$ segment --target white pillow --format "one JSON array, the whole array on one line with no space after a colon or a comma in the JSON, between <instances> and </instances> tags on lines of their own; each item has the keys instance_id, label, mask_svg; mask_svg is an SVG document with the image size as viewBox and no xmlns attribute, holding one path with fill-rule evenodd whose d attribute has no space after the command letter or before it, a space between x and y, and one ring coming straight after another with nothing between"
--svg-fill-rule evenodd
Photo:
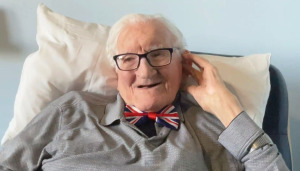
<instances>
[{"instance_id":1,"label":"white pillow","mask_svg":"<svg viewBox=\"0 0 300 171\"><path fill-rule=\"evenodd\" d=\"M117 78L114 70L105 56L105 51L106 41L110 27L108 26L78 21L53 12L44 5L40 4L37 10L37 35L36 37L39 48L39 50L28 56L25 61L18 90L16 97L14 109L14 116L10 123L8 128L2 140L2 144L16 135L26 126L28 122L44 108L49 103L65 93L72 90L79 90L93 92L103 95L105 99L110 100L116 96L117 92L116 88Z\"/></svg>"},{"instance_id":2,"label":"white pillow","mask_svg":"<svg viewBox=\"0 0 300 171\"><path fill-rule=\"evenodd\" d=\"M105 53L105 45L109 30L109 26L87 23L72 19L53 12L44 5L39 5L37 12L37 42L39 46L39 50L28 56L24 64L20 83L15 102L14 111L14 116L2 140L2 144L15 136L26 126L28 122L44 108L49 103L65 93L72 90L79 90L97 93L109 101L115 98L117 92L116 88L117 82L117 78L113 67L111 66ZM218 68L223 79L227 82L229 86L235 93L248 113L260 127L261 125L270 89L269 76L269 72L270 54L256 55L239 58L229 58L205 55L200 55L209 60Z\"/></svg>"},{"instance_id":3,"label":"white pillow","mask_svg":"<svg viewBox=\"0 0 300 171\"><path fill-rule=\"evenodd\" d=\"M244 109L251 118L255 121L258 126L262 127L262 123L270 91L270 73L269 75L270 58L271 54L258 54L254 55L240 57L226 57L211 55L199 55L212 63L218 70L227 87L236 95Z\"/></svg>"}]
</instances>

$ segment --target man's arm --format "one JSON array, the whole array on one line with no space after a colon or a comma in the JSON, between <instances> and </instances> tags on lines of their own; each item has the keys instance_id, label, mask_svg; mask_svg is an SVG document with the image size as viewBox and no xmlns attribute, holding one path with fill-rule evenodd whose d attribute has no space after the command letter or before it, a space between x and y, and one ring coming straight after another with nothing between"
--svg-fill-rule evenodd
<instances>
[{"instance_id":1,"label":"man's arm","mask_svg":"<svg viewBox=\"0 0 300 171\"><path fill-rule=\"evenodd\" d=\"M277 146L270 141L270 143L262 143L261 146L250 152L250 150L254 142L258 142L256 141L263 136L267 136L262 129L258 127L254 121L244 112L240 113L220 135L218 140L237 160L241 161L244 165L246 170L259 170L282 171L289 170L286 165L282 157L278 152Z\"/></svg>"},{"instance_id":2,"label":"man's arm","mask_svg":"<svg viewBox=\"0 0 300 171\"><path fill-rule=\"evenodd\" d=\"M219 142L238 160L242 162L247 170L289 170L286 165L282 157L279 153L276 145L267 144L251 152L249 150L253 144L260 136L264 134L263 130L256 125L243 110L237 98L227 89L216 68L206 60L186 51L183 55L183 70L185 74L190 75L197 81L198 85L187 85L184 89L193 96L198 103L205 111L215 115L222 123L226 128L221 134L219 138ZM196 64L201 70L200 72L191 67L192 63Z\"/></svg>"},{"instance_id":3,"label":"man's arm","mask_svg":"<svg viewBox=\"0 0 300 171\"><path fill-rule=\"evenodd\" d=\"M192 76L196 81L199 85L185 85L184 89L194 97L197 102L202 108L205 111L215 115L222 123L226 128L230 123L237 115L243 111L242 107L236 97L228 90L223 81L219 75L217 68L215 67L206 60L198 56L199 55L192 54L187 51L183 55L183 73ZM200 72L192 67L192 63L193 63L200 68Z\"/></svg>"},{"instance_id":4,"label":"man's arm","mask_svg":"<svg viewBox=\"0 0 300 171\"><path fill-rule=\"evenodd\" d=\"M60 117L60 110L55 106L50 104L39 114L25 127L23 131L14 138L3 144L2 148L0 152L0 170L35 170L41 167L41 163L44 158L50 157L45 148L48 143L52 141L56 133L59 129Z\"/></svg>"}]
</instances>

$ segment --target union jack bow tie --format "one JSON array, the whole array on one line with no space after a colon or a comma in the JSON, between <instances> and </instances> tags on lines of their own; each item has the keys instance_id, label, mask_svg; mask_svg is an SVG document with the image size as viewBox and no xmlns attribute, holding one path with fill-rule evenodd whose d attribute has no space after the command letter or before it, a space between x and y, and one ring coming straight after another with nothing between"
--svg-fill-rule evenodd
<instances>
[{"instance_id":1,"label":"union jack bow tie","mask_svg":"<svg viewBox=\"0 0 300 171\"><path fill-rule=\"evenodd\" d=\"M124 114L127 121L136 126L144 124L149 119L155 120L158 124L165 126L172 129L177 130L179 126L179 116L177 112L176 113L175 108L173 105L169 105L165 107L158 112L151 112L149 113L141 111L135 107L134 106L126 105L125 107Z\"/></svg>"}]
</instances>

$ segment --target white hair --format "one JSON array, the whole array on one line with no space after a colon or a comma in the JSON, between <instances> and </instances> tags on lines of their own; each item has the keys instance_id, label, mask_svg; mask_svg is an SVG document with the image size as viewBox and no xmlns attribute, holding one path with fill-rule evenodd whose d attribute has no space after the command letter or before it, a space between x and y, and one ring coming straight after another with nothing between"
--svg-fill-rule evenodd
<instances>
[{"instance_id":1,"label":"white hair","mask_svg":"<svg viewBox=\"0 0 300 171\"><path fill-rule=\"evenodd\" d=\"M172 23L164 17L161 15L156 14L156 15L135 14L130 14L123 17L112 26L109 33L106 46L107 56L112 66L115 66L115 63L113 59L113 56L118 54L118 52L117 45L119 36L121 32L126 26L131 25L137 23L144 23L150 21L154 21L152 20L158 21L165 25L168 30L169 31L175 36L175 40L173 46L174 47L178 48L180 53L184 51L185 45L185 41L183 36L179 29Z\"/></svg>"}]
</instances>

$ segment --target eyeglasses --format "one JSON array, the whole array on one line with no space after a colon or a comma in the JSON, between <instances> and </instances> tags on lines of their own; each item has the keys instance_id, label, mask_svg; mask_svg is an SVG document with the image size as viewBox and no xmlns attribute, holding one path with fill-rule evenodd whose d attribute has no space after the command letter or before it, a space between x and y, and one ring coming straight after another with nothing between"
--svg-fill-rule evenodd
<instances>
[{"instance_id":1,"label":"eyeglasses","mask_svg":"<svg viewBox=\"0 0 300 171\"><path fill-rule=\"evenodd\" d=\"M155 67L160 67L165 66L171 63L172 58L173 48L159 48L161 49L156 49L148 52L144 54L139 54L131 53L121 54L113 56L113 60L114 59L116 63L118 68L123 71L129 71L134 70L138 68L140 64L140 60L145 57L150 66Z\"/></svg>"}]
</instances>

